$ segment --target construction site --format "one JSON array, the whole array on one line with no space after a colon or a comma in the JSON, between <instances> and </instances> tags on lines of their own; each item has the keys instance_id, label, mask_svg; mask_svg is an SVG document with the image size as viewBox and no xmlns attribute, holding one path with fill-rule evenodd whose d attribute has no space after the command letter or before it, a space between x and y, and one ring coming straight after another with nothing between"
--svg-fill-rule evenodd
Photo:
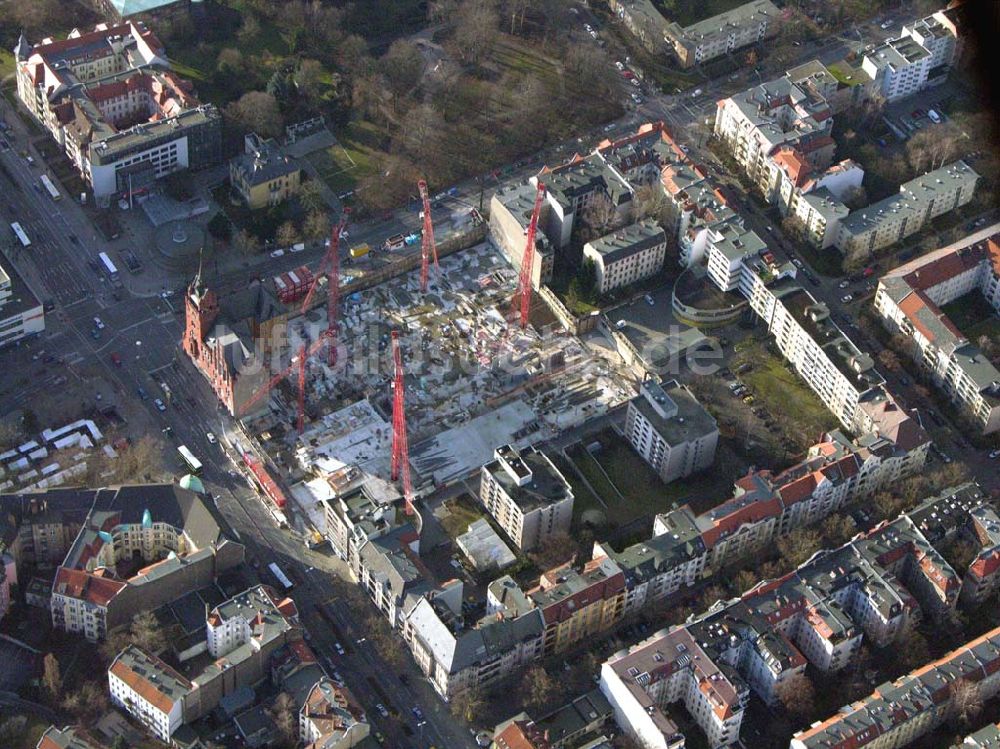
<instances>
[{"instance_id":1,"label":"construction site","mask_svg":"<svg viewBox=\"0 0 1000 749\"><path fill-rule=\"evenodd\" d=\"M544 321L544 303L533 304L531 323L523 329L509 319L518 276L495 248L485 243L441 260L438 271L431 269L427 293L421 293L417 271L349 297L342 306L335 366L325 354L312 357L305 365L304 428L300 434L295 429L298 392L294 375L270 392L269 408L243 421L291 483L322 476L339 492L370 475L390 479L393 435L393 376L391 334L397 331L405 376L406 424L415 486L441 485L468 477L489 460L496 444L527 444L550 438L632 397L631 390L605 360L591 354L575 337ZM325 334L327 310L321 307L289 322L289 344L292 351L308 350Z\"/></svg>"}]
</instances>

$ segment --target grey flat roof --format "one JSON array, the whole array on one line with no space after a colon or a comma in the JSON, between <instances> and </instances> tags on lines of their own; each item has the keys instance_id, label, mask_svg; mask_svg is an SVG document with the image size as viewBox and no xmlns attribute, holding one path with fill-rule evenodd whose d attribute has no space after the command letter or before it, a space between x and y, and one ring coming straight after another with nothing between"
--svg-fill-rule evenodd
<instances>
[{"instance_id":1,"label":"grey flat roof","mask_svg":"<svg viewBox=\"0 0 1000 749\"><path fill-rule=\"evenodd\" d=\"M0 320L4 320L24 313L41 306L39 300L35 297L18 271L10 263L0 264L0 285L2 285L2 280L5 276L9 280L11 295L6 301L0 303Z\"/></svg>"},{"instance_id":2,"label":"grey flat roof","mask_svg":"<svg viewBox=\"0 0 1000 749\"><path fill-rule=\"evenodd\" d=\"M654 221L648 220L636 223L587 243L587 245L603 256L605 263L612 263L664 243L666 239L665 231Z\"/></svg>"},{"instance_id":3,"label":"grey flat roof","mask_svg":"<svg viewBox=\"0 0 1000 749\"><path fill-rule=\"evenodd\" d=\"M670 418L664 418L649 401L643 392L638 395L630 402L651 424L653 428L669 445L674 446L699 439L717 430L716 420L697 400L686 387L674 381L662 384L663 391L677 406L677 415Z\"/></svg>"}]
</instances>

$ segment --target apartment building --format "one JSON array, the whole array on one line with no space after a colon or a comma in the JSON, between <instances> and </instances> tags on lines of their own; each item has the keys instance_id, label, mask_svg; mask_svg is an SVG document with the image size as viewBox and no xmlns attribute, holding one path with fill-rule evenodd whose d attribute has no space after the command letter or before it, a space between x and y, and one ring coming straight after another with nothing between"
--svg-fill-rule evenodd
<instances>
[{"instance_id":1,"label":"apartment building","mask_svg":"<svg viewBox=\"0 0 1000 749\"><path fill-rule=\"evenodd\" d=\"M884 380L874 369L874 360L854 345L833 322L826 304L817 301L807 292L787 279L770 285L758 284L754 287L750 301L751 308L762 319L782 355L795 367L796 371L847 429L854 429L857 410L863 394L884 384Z\"/></svg>"},{"instance_id":2,"label":"apartment building","mask_svg":"<svg viewBox=\"0 0 1000 749\"><path fill-rule=\"evenodd\" d=\"M744 47L760 42L777 34L780 21L780 10L769 0L753 0L743 5L684 27L674 22L667 27L665 36L682 66L688 68L727 54Z\"/></svg>"},{"instance_id":3,"label":"apartment building","mask_svg":"<svg viewBox=\"0 0 1000 749\"><path fill-rule=\"evenodd\" d=\"M781 146L794 148L802 158L807 159L811 169L823 171L831 164L836 146L831 135L833 122L832 113L826 100L809 88L797 85L786 77L781 77L722 100L717 105L714 132L748 177L769 200L773 199L775 183L771 159Z\"/></svg>"},{"instance_id":4,"label":"apartment building","mask_svg":"<svg viewBox=\"0 0 1000 749\"><path fill-rule=\"evenodd\" d=\"M526 233L529 226L537 191L534 185L527 183L499 186L490 201L490 227L489 236L492 244L498 248L515 269L521 269L526 240ZM551 204L543 201L536 235L531 276L533 287L538 288L551 280L554 264L554 251L546 230L547 223L545 219Z\"/></svg>"},{"instance_id":5,"label":"apartment building","mask_svg":"<svg viewBox=\"0 0 1000 749\"><path fill-rule=\"evenodd\" d=\"M713 462L719 434L716 421L695 398L688 388L675 381L662 383L649 379L642 384L639 394L629 402L625 426L625 436L629 443L654 470L664 482L668 483L708 468Z\"/></svg>"},{"instance_id":6,"label":"apartment building","mask_svg":"<svg viewBox=\"0 0 1000 749\"><path fill-rule=\"evenodd\" d=\"M961 746L964 749L995 749L995 747L1000 746L1000 723L996 723L985 727L966 737Z\"/></svg>"},{"instance_id":7,"label":"apartment building","mask_svg":"<svg viewBox=\"0 0 1000 749\"><path fill-rule=\"evenodd\" d=\"M92 642L100 641L112 629L128 622L136 614L175 600L191 590L211 584L220 574L243 563L244 549L217 510L195 493L167 483L75 492L78 502L89 509L84 523L55 574L50 603L53 627L83 635Z\"/></svg>"},{"instance_id":8,"label":"apartment building","mask_svg":"<svg viewBox=\"0 0 1000 749\"><path fill-rule=\"evenodd\" d=\"M753 281L747 278L747 273L775 274L778 269L776 265L772 267L766 264L763 259L767 249L766 244L756 233L737 222L732 221L716 225L708 229L703 255L706 259L706 269L709 279L721 290L727 292L739 289L744 292Z\"/></svg>"},{"instance_id":9,"label":"apartment building","mask_svg":"<svg viewBox=\"0 0 1000 749\"><path fill-rule=\"evenodd\" d=\"M108 671L109 687L112 703L129 714L147 730L163 742L170 742L171 737L184 723L184 700L193 688L192 682L154 656L148 654L134 645L128 645L115 659Z\"/></svg>"},{"instance_id":10,"label":"apartment building","mask_svg":"<svg viewBox=\"0 0 1000 749\"><path fill-rule=\"evenodd\" d=\"M518 586L507 575L490 584L485 615L472 619L463 608L463 587L461 581L421 599L409 615L406 630L411 650L417 665L443 699L450 700L456 695L474 688L487 688L541 657L545 627L540 611L532 607Z\"/></svg>"},{"instance_id":11,"label":"apartment building","mask_svg":"<svg viewBox=\"0 0 1000 749\"><path fill-rule=\"evenodd\" d=\"M667 705L680 702L705 734L711 748L728 746L737 740L745 708L749 700L749 688L728 664L718 665L705 653L689 631L682 627L669 632L662 631L623 654L617 654L602 665L599 686L612 706L617 725L641 745L653 749L684 749L685 739L678 726L664 711Z\"/></svg>"},{"instance_id":12,"label":"apartment building","mask_svg":"<svg viewBox=\"0 0 1000 749\"><path fill-rule=\"evenodd\" d=\"M595 266L597 283L596 287L599 294L605 294L616 289L627 286L656 274L663 266L666 250L666 234L656 221L648 219L623 228L586 243L583 248L584 258L592 260Z\"/></svg>"},{"instance_id":13,"label":"apartment building","mask_svg":"<svg viewBox=\"0 0 1000 749\"><path fill-rule=\"evenodd\" d=\"M913 511L859 535L840 548L817 553L795 571L775 580L762 581L735 599L717 602L706 612L677 627L657 633L623 653L616 654L602 666L600 687L613 707L618 727L648 747L683 747L684 739L664 708L679 701L707 736L709 747L725 747L737 741L744 709L751 693L770 705L780 700L781 687L803 671L808 662L824 673L842 669L854 659L864 638L882 648L900 639L923 615L936 618L954 609L958 598L959 578L927 537L938 533L936 522L954 510L988 506L980 488L968 483L927 501ZM810 746L833 746L834 732Z\"/></svg>"},{"instance_id":14,"label":"apartment building","mask_svg":"<svg viewBox=\"0 0 1000 749\"><path fill-rule=\"evenodd\" d=\"M68 726L61 729L53 725L48 727L43 733L39 739L36 749L102 749L102 745L98 741L87 729L76 726Z\"/></svg>"},{"instance_id":15,"label":"apartment building","mask_svg":"<svg viewBox=\"0 0 1000 749\"><path fill-rule=\"evenodd\" d=\"M979 292L994 309L1000 308L1000 225L993 225L951 245L932 252L895 269L881 279L875 296L875 308L883 324L891 333L905 336L912 342L914 358L919 366L983 433L991 433L1000 428L1000 372L978 348L941 312L941 307L974 292Z\"/></svg>"},{"instance_id":16,"label":"apartment building","mask_svg":"<svg viewBox=\"0 0 1000 749\"><path fill-rule=\"evenodd\" d=\"M495 725L492 749L508 749L515 747L523 749L610 749L610 741L604 736L580 744L584 737L598 733L612 716L612 708L599 689L593 689L559 708L536 719L532 719L525 711Z\"/></svg>"},{"instance_id":17,"label":"apartment building","mask_svg":"<svg viewBox=\"0 0 1000 749\"><path fill-rule=\"evenodd\" d=\"M546 199L550 209L546 215L545 231L558 252L564 250L569 243L576 220L581 218L599 226L611 227L623 223L631 213L634 192L631 184L604 156L600 148L586 157L576 156L566 163L551 168L547 167L529 181L534 184L541 180L547 187Z\"/></svg>"},{"instance_id":18,"label":"apartment building","mask_svg":"<svg viewBox=\"0 0 1000 749\"><path fill-rule=\"evenodd\" d=\"M309 691L299 711L299 740L307 746L317 749L349 749L370 735L370 726L366 719L364 710L350 692L343 686L324 676Z\"/></svg>"},{"instance_id":19,"label":"apartment building","mask_svg":"<svg viewBox=\"0 0 1000 749\"><path fill-rule=\"evenodd\" d=\"M979 175L963 161L959 160L923 175L901 185L898 194L856 210L840 221L836 245L844 254L872 253L891 245L919 231L932 219L969 203L973 198Z\"/></svg>"},{"instance_id":20,"label":"apartment building","mask_svg":"<svg viewBox=\"0 0 1000 749\"><path fill-rule=\"evenodd\" d=\"M359 585L393 628L405 629L407 617L425 593L431 590L432 586L419 558L419 535L412 523L407 522L384 534L367 538L360 544L356 560L350 569Z\"/></svg>"},{"instance_id":21,"label":"apartment building","mask_svg":"<svg viewBox=\"0 0 1000 749\"><path fill-rule=\"evenodd\" d=\"M904 98L918 92L926 86L935 56L913 38L908 36L889 40L864 55L862 69L874 79L881 95L889 102Z\"/></svg>"},{"instance_id":22,"label":"apartment building","mask_svg":"<svg viewBox=\"0 0 1000 749\"><path fill-rule=\"evenodd\" d=\"M793 736L789 749L818 749L831 746L877 747L881 749L897 749L911 743L943 723L949 715L955 695L952 684L960 679L971 685L980 699L985 701L1000 692L1000 627L973 640L940 658L893 681L882 684L869 696L843 707L833 716Z\"/></svg>"},{"instance_id":23,"label":"apartment building","mask_svg":"<svg viewBox=\"0 0 1000 749\"><path fill-rule=\"evenodd\" d=\"M206 645L211 661L187 675L180 673L155 655L146 653L134 645L128 645L109 667L108 676L112 702L141 723L158 738L169 743L173 734L181 727L211 713L227 695L260 682L269 672L272 656L287 643L300 637L298 612L291 598L279 598L274 591L264 586L257 586L223 602L206 614Z\"/></svg>"},{"instance_id":24,"label":"apartment building","mask_svg":"<svg viewBox=\"0 0 1000 749\"><path fill-rule=\"evenodd\" d=\"M110 27L103 25L88 33L75 33L63 41L46 40L31 46L22 35L14 51L18 96L23 105L53 137L93 191L98 203L106 204L111 197L149 187L157 179L182 169L199 169L221 161L221 116L213 106L199 104L191 84L171 71L163 45L143 23L133 21Z\"/></svg>"},{"instance_id":25,"label":"apartment building","mask_svg":"<svg viewBox=\"0 0 1000 749\"><path fill-rule=\"evenodd\" d=\"M0 349L19 341L30 335L37 335L44 331L45 325L43 305L34 295L16 269L11 265L0 263Z\"/></svg>"},{"instance_id":26,"label":"apartment building","mask_svg":"<svg viewBox=\"0 0 1000 749\"><path fill-rule=\"evenodd\" d=\"M405 522L399 510L401 495L393 484L370 476L362 483L321 501L326 522L325 535L335 553L353 569L357 568L358 552L367 540L384 535Z\"/></svg>"},{"instance_id":27,"label":"apartment building","mask_svg":"<svg viewBox=\"0 0 1000 749\"><path fill-rule=\"evenodd\" d=\"M626 27L648 51L654 54L664 52L667 46L667 31L669 24L651 0L608 0L610 9L623 23Z\"/></svg>"},{"instance_id":28,"label":"apartment building","mask_svg":"<svg viewBox=\"0 0 1000 749\"><path fill-rule=\"evenodd\" d=\"M608 544L595 544L593 558L610 557L624 573L626 584L626 613L631 613L686 586L691 586L714 570L749 557L797 527L818 522L851 502L870 496L918 470L924 465L931 440L918 424L889 399L874 405L864 403L871 415L870 432L853 441L837 431L826 436L824 440L811 447L806 458L777 476L766 470L751 473L735 482L732 497L698 516L686 506L655 517L653 537L616 553ZM990 582L981 586L984 592L997 582L992 545L983 541L977 560L982 560L977 567ZM980 587L977 576L970 572L970 595Z\"/></svg>"},{"instance_id":29,"label":"apartment building","mask_svg":"<svg viewBox=\"0 0 1000 749\"><path fill-rule=\"evenodd\" d=\"M248 133L244 140L244 153L230 160L229 167L230 187L249 209L253 210L278 205L297 193L302 180L302 170L297 160L282 153L274 139L264 139L254 133Z\"/></svg>"},{"instance_id":30,"label":"apartment building","mask_svg":"<svg viewBox=\"0 0 1000 749\"><path fill-rule=\"evenodd\" d=\"M550 570L541 576L537 587L525 593L531 604L539 610L544 621L543 655L548 656L562 652L577 643L608 629L624 616L626 593L623 573L610 558L598 558L588 561L580 572L567 567Z\"/></svg>"},{"instance_id":31,"label":"apartment building","mask_svg":"<svg viewBox=\"0 0 1000 749\"><path fill-rule=\"evenodd\" d=\"M572 518L573 494L569 484L548 457L534 447L519 450L511 445L504 445L494 450L494 459L481 468L480 501L516 546L523 551L530 551L544 545L552 536L569 533Z\"/></svg>"}]
</instances>

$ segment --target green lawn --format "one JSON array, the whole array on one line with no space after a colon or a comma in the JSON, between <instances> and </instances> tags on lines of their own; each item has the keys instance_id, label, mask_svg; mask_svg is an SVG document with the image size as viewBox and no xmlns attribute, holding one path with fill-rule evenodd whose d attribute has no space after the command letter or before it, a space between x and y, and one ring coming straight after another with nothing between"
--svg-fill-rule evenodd
<instances>
[{"instance_id":1,"label":"green lawn","mask_svg":"<svg viewBox=\"0 0 1000 749\"><path fill-rule=\"evenodd\" d=\"M752 390L756 406L762 406L775 417L784 422L784 433L797 440L813 440L821 433L839 426L836 418L828 411L819 398L800 378L786 367L784 360L766 350L763 346L751 339L742 344L737 344L731 366L734 370L746 363L751 364L753 369L739 376Z\"/></svg>"},{"instance_id":2,"label":"green lawn","mask_svg":"<svg viewBox=\"0 0 1000 749\"><path fill-rule=\"evenodd\" d=\"M483 517L484 513L475 507L472 500L466 494L444 503L444 508L448 513L438 520L448 535L454 538L466 532L471 523Z\"/></svg>"},{"instance_id":3,"label":"green lawn","mask_svg":"<svg viewBox=\"0 0 1000 749\"><path fill-rule=\"evenodd\" d=\"M307 157L325 183L334 191L339 193L355 189L360 180L371 174L376 167L375 163L384 143L384 136L375 124L365 121L354 121L335 132L338 139L338 144L322 151L314 152Z\"/></svg>"},{"instance_id":4,"label":"green lawn","mask_svg":"<svg viewBox=\"0 0 1000 749\"><path fill-rule=\"evenodd\" d=\"M5 77L14 73L14 59L11 51L4 49L0 49L0 79Z\"/></svg>"},{"instance_id":5,"label":"green lawn","mask_svg":"<svg viewBox=\"0 0 1000 749\"><path fill-rule=\"evenodd\" d=\"M610 526L621 527L644 518L651 519L655 514L667 512L679 505L709 496L713 505L730 494L733 476L724 471L711 471L667 484L663 483L649 465L613 430L608 429L594 437L604 446L593 455L580 443L567 450L575 466L601 496L598 502L580 481L578 486L572 481L575 473L561 458L556 464L574 487L574 510L577 517L589 509L598 509L606 515Z\"/></svg>"}]
</instances>

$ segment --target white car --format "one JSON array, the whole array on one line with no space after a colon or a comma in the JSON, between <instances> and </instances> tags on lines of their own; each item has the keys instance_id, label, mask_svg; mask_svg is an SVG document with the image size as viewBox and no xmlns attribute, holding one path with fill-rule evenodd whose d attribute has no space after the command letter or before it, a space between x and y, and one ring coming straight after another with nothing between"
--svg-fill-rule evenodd
<instances>
[{"instance_id":1,"label":"white car","mask_svg":"<svg viewBox=\"0 0 1000 749\"><path fill-rule=\"evenodd\" d=\"M995 450L991 452L990 451L989 456L991 459L995 459L1000 456L1000 450Z\"/></svg>"},{"instance_id":2,"label":"white car","mask_svg":"<svg viewBox=\"0 0 1000 749\"><path fill-rule=\"evenodd\" d=\"M841 302L845 304L849 304L853 301L853 297L851 294L847 294L841 298Z\"/></svg>"},{"instance_id":3,"label":"white car","mask_svg":"<svg viewBox=\"0 0 1000 749\"><path fill-rule=\"evenodd\" d=\"M892 21L886 21L880 24L880 29L885 30L889 29L892 25Z\"/></svg>"},{"instance_id":4,"label":"white car","mask_svg":"<svg viewBox=\"0 0 1000 749\"><path fill-rule=\"evenodd\" d=\"M96 316L93 318L95 326L99 330L103 330L106 326L100 318Z\"/></svg>"},{"instance_id":5,"label":"white car","mask_svg":"<svg viewBox=\"0 0 1000 749\"><path fill-rule=\"evenodd\" d=\"M283 257L285 253L284 249L276 249L269 254L273 258L278 258Z\"/></svg>"},{"instance_id":6,"label":"white car","mask_svg":"<svg viewBox=\"0 0 1000 749\"><path fill-rule=\"evenodd\" d=\"M217 443L217 439L213 433L212 432L208 432L207 434L206 432L206 437L209 443L213 445Z\"/></svg>"},{"instance_id":7,"label":"white car","mask_svg":"<svg viewBox=\"0 0 1000 749\"><path fill-rule=\"evenodd\" d=\"M389 713L385 706L381 703L377 703L376 708L380 714L384 717L388 717Z\"/></svg>"},{"instance_id":8,"label":"white car","mask_svg":"<svg viewBox=\"0 0 1000 749\"><path fill-rule=\"evenodd\" d=\"M792 263L798 268L803 268L803 264L801 260L798 258L792 258Z\"/></svg>"},{"instance_id":9,"label":"white car","mask_svg":"<svg viewBox=\"0 0 1000 749\"><path fill-rule=\"evenodd\" d=\"M166 407L164 403L161 399L158 398L154 400L154 404L157 409L162 412L166 412Z\"/></svg>"},{"instance_id":10,"label":"white car","mask_svg":"<svg viewBox=\"0 0 1000 749\"><path fill-rule=\"evenodd\" d=\"M698 88L691 94L692 98L695 98L701 95L702 95L703 91L701 88Z\"/></svg>"},{"instance_id":11,"label":"white car","mask_svg":"<svg viewBox=\"0 0 1000 749\"><path fill-rule=\"evenodd\" d=\"M842 280L838 285L840 289L847 289L850 284L851 283L847 280Z\"/></svg>"},{"instance_id":12,"label":"white car","mask_svg":"<svg viewBox=\"0 0 1000 749\"><path fill-rule=\"evenodd\" d=\"M615 61L615 67L620 71L624 71L625 67L623 63L619 61Z\"/></svg>"}]
</instances>

